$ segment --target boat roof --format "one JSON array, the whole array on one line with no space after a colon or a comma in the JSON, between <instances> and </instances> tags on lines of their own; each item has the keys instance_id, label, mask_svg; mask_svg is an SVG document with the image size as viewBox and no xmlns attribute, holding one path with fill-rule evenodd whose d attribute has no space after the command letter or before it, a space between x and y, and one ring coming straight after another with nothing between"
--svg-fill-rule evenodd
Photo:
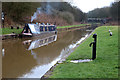
<instances>
[{"instance_id":1,"label":"boat roof","mask_svg":"<svg viewBox=\"0 0 120 80\"><path fill-rule=\"evenodd\" d=\"M54 25L45 25L33 24L28 24L28 26L33 34L40 34L40 28L38 27L43 26L44 27L49 26L47 27L52 26L56 26Z\"/></svg>"}]
</instances>

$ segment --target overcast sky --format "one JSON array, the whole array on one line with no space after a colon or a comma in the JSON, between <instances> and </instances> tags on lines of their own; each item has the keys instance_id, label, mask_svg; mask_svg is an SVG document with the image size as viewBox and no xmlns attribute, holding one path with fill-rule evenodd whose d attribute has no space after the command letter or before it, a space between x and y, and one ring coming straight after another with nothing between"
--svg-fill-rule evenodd
<instances>
[{"instance_id":1,"label":"overcast sky","mask_svg":"<svg viewBox=\"0 0 120 80\"><path fill-rule=\"evenodd\" d=\"M79 8L84 12L87 12L96 8L100 8L106 6L110 6L111 3L115 1L116 0L67 0L65 1L70 2L73 6L77 6Z\"/></svg>"},{"instance_id":2,"label":"overcast sky","mask_svg":"<svg viewBox=\"0 0 120 80\"><path fill-rule=\"evenodd\" d=\"M82 11L87 13L87 12L92 10L96 8L100 8L106 6L110 6L111 3L116 1L120 1L120 0L0 0L0 1L5 2L69 2L72 4L70 5L76 6L82 10Z\"/></svg>"}]
</instances>

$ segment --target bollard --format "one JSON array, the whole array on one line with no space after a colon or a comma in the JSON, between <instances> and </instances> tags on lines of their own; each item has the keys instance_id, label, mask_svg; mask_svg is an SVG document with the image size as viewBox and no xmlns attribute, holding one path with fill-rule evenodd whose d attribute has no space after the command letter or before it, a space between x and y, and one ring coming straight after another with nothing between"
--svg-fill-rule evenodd
<instances>
[{"instance_id":1,"label":"bollard","mask_svg":"<svg viewBox=\"0 0 120 80\"><path fill-rule=\"evenodd\" d=\"M92 54L92 60L96 59L96 48L97 38L97 34L93 34L94 42L91 42L90 44L90 48L93 43Z\"/></svg>"},{"instance_id":2,"label":"bollard","mask_svg":"<svg viewBox=\"0 0 120 80\"><path fill-rule=\"evenodd\" d=\"M11 26L11 29L13 29L13 26Z\"/></svg>"},{"instance_id":3,"label":"bollard","mask_svg":"<svg viewBox=\"0 0 120 80\"><path fill-rule=\"evenodd\" d=\"M19 29L19 27L16 28Z\"/></svg>"}]
</instances>

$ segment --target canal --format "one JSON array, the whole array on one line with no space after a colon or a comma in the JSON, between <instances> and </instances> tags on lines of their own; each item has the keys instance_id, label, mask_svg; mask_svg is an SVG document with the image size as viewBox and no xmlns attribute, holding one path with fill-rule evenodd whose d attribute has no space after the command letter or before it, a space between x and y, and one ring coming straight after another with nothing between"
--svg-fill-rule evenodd
<instances>
[{"instance_id":1,"label":"canal","mask_svg":"<svg viewBox=\"0 0 120 80\"><path fill-rule=\"evenodd\" d=\"M2 77L5 78L40 78L58 61L65 56L83 40L92 32L90 31L86 31L86 29L78 29L78 30L63 32L62 32L57 35L52 35L48 37L40 38L39 37L25 38L20 39L18 38L14 39L10 39L4 40L2 42ZM48 42L49 41L51 42Z\"/></svg>"}]
</instances>

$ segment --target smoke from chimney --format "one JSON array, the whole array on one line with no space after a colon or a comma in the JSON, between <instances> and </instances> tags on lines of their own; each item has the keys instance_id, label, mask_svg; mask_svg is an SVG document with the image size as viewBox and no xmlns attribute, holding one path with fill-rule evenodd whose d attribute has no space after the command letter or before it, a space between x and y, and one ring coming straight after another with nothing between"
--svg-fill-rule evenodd
<instances>
[{"instance_id":1,"label":"smoke from chimney","mask_svg":"<svg viewBox=\"0 0 120 80\"><path fill-rule=\"evenodd\" d=\"M41 14L45 14L49 15L53 14L54 9L53 8L50 4L50 2L48 2L44 5L43 5L39 8L37 8L36 13L35 11L32 17L31 15L31 22L33 22L33 20L37 19L37 16Z\"/></svg>"}]
</instances>

